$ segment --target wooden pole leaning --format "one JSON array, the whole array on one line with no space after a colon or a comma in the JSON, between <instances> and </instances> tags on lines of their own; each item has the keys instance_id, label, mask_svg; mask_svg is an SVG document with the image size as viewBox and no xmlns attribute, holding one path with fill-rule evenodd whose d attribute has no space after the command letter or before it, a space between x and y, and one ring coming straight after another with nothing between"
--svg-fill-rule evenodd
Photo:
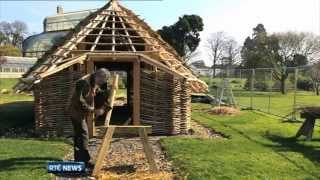
<instances>
[{"instance_id":1,"label":"wooden pole leaning","mask_svg":"<svg viewBox=\"0 0 320 180\"><path fill-rule=\"evenodd\" d=\"M116 92L118 88L118 83L119 75L114 75L113 80L112 86L109 98L109 104L111 108L107 113L106 115L105 122L105 126L109 127L112 111L113 105L115 100Z\"/></svg>"}]
</instances>

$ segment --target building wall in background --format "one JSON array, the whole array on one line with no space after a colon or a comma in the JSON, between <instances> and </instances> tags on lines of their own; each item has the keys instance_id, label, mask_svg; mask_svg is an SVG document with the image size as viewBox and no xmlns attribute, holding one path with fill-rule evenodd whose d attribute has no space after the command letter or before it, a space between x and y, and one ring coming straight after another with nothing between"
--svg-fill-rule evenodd
<instances>
[{"instance_id":1,"label":"building wall in background","mask_svg":"<svg viewBox=\"0 0 320 180\"><path fill-rule=\"evenodd\" d=\"M37 60L37 58L20 57L4 56L2 57L4 60L2 64L0 64L0 78L21 78L21 77L27 70L33 66L33 65Z\"/></svg>"}]
</instances>

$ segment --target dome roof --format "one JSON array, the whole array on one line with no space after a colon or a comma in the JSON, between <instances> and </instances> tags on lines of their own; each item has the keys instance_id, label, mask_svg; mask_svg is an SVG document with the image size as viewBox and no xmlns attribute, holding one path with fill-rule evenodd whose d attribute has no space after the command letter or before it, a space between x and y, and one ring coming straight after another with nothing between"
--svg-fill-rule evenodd
<instances>
[{"instance_id":1,"label":"dome roof","mask_svg":"<svg viewBox=\"0 0 320 180\"><path fill-rule=\"evenodd\" d=\"M69 31L62 31L58 32L46 32L28 37L26 40L25 39L22 46L24 54L26 54L26 56L34 56L31 54L36 54L36 57L38 53L42 54L49 50L56 44L61 41L63 41L64 38L68 32Z\"/></svg>"}]
</instances>

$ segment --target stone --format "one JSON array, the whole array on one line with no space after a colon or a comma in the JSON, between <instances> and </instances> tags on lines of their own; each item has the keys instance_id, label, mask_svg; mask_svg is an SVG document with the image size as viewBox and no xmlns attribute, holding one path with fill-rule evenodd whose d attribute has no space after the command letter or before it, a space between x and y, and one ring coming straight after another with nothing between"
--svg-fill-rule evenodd
<instances>
[{"instance_id":1,"label":"stone","mask_svg":"<svg viewBox=\"0 0 320 180\"><path fill-rule=\"evenodd\" d=\"M9 94L11 92L7 89L1 89L0 93L3 94Z\"/></svg>"}]
</instances>

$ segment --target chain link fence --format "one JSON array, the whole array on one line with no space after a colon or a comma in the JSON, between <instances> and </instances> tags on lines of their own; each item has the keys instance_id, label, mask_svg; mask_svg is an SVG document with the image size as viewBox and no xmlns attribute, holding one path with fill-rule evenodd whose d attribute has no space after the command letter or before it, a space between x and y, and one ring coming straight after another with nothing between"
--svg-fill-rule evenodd
<instances>
[{"instance_id":1,"label":"chain link fence","mask_svg":"<svg viewBox=\"0 0 320 180\"><path fill-rule=\"evenodd\" d=\"M312 75L312 66L306 66L304 67L290 68L274 69L270 68L248 69L220 69L217 76L205 79L209 85L211 94L217 98L225 101L230 97L230 93L225 93L221 98L221 91L225 89L224 91L231 90L235 100L235 104L239 107L246 109L253 109L284 118L290 120L296 120L300 118L298 112L299 108L311 106L320 106L319 84ZM229 87L226 87L226 79L227 81Z\"/></svg>"}]
</instances>

